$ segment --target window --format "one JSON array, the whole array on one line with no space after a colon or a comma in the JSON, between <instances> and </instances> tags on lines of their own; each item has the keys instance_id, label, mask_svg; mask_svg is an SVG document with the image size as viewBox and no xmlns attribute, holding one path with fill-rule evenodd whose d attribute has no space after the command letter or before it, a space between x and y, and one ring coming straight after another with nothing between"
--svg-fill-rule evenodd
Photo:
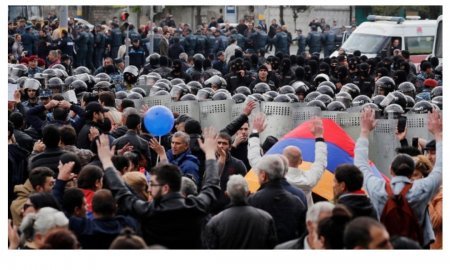
<instances>
[{"instance_id":1,"label":"window","mask_svg":"<svg viewBox=\"0 0 450 270\"><path fill-rule=\"evenodd\" d=\"M432 36L416 36L414 37L405 37L405 49L409 51L411 55L431 54L432 52L433 45L434 41L434 37Z\"/></svg>"}]
</instances>

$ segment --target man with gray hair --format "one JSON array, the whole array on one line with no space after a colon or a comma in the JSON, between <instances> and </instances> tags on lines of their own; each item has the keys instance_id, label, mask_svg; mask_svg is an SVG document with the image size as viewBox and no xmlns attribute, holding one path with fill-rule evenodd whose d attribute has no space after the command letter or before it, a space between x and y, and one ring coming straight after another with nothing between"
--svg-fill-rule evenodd
<instances>
[{"instance_id":1,"label":"man with gray hair","mask_svg":"<svg viewBox=\"0 0 450 270\"><path fill-rule=\"evenodd\" d=\"M284 178L286 168L282 155L264 155L254 168L261 186L258 191L249 198L250 205L264 210L271 214L274 220L277 231L278 243L282 243L299 237L305 232L305 217L307 206L303 204L301 200L296 196L290 193L284 189L281 183Z\"/></svg>"},{"instance_id":2,"label":"man with gray hair","mask_svg":"<svg viewBox=\"0 0 450 270\"><path fill-rule=\"evenodd\" d=\"M298 166L303 162L301 150L295 146L288 146L283 151L283 155L288 159L289 167L286 177L287 181L294 186L303 190L306 196L309 207L313 205L312 194L311 196L312 190L318 183L327 165L327 145L324 141L323 136L323 124L320 118L317 117L312 120L310 129L315 139L315 159L310 169L306 171L299 169Z\"/></svg>"},{"instance_id":3,"label":"man with gray hair","mask_svg":"<svg viewBox=\"0 0 450 270\"><path fill-rule=\"evenodd\" d=\"M249 193L248 184L242 175L231 175L228 180L225 194L231 199L231 206L213 217L208 223L205 228L203 238L205 247L211 249L272 249L277 242L275 224L273 219L270 214L265 211L249 205L247 201L247 196Z\"/></svg>"},{"instance_id":4,"label":"man with gray hair","mask_svg":"<svg viewBox=\"0 0 450 270\"><path fill-rule=\"evenodd\" d=\"M335 206L329 202L324 201L322 202L318 202L312 205L308 210L306 216L306 225L307 231L304 235L299 238L277 245L274 249L316 249L316 247L320 246L318 237L317 232L317 228L320 221L332 215L332 211Z\"/></svg>"}]
</instances>

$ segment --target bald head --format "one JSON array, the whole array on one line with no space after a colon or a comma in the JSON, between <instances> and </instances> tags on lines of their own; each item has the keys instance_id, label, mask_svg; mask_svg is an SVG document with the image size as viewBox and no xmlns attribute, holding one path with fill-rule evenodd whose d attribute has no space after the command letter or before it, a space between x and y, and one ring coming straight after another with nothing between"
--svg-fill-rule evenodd
<instances>
[{"instance_id":1,"label":"bald head","mask_svg":"<svg viewBox=\"0 0 450 270\"><path fill-rule=\"evenodd\" d=\"M288 161L289 167L293 167L297 168L302 162L302 155L301 151L298 147L294 146L287 146L283 151L283 156L285 156L286 157Z\"/></svg>"}]
</instances>

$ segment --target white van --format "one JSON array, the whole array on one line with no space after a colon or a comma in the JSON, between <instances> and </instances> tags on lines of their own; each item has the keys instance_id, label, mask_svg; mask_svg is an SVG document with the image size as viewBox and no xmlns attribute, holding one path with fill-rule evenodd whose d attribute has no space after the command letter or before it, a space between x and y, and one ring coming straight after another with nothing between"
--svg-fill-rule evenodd
<instances>
[{"instance_id":1,"label":"white van","mask_svg":"<svg viewBox=\"0 0 450 270\"><path fill-rule=\"evenodd\" d=\"M434 43L432 56L438 57L440 64L442 64L442 21L442 15L438 17L437 21L437 25L435 41Z\"/></svg>"},{"instance_id":2,"label":"white van","mask_svg":"<svg viewBox=\"0 0 450 270\"><path fill-rule=\"evenodd\" d=\"M391 46L392 42L397 39L400 41L399 48L410 51L410 59L413 63L418 64L429 55L432 53L436 30L436 20L419 20L419 17L407 17L407 19L400 17L378 16L370 15L367 17L368 21L361 24L348 38L341 47L345 50L348 55L357 50L361 51L362 55L366 55L369 58L379 56L383 57L392 55ZM331 56L337 56L339 51L335 51Z\"/></svg>"}]
</instances>

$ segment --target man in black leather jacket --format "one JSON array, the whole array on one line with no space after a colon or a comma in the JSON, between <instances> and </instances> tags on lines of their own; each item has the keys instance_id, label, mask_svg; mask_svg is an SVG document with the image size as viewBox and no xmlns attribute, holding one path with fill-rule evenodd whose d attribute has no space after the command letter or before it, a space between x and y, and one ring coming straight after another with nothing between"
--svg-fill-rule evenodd
<instances>
[{"instance_id":1,"label":"man in black leather jacket","mask_svg":"<svg viewBox=\"0 0 450 270\"><path fill-rule=\"evenodd\" d=\"M99 157L105 171L104 178L105 184L109 187L120 207L127 210L131 214L140 217L144 239L148 245L157 244L172 249L182 249L201 248L201 230L204 219L208 214L210 206L216 199L220 191L218 169L215 155L217 147L217 133L210 128L206 128L203 134L204 142L199 142L201 148L205 153L206 160L204 185L198 196L191 195L185 198L180 194L181 178L181 171L175 166L171 164L163 164L155 167L152 172L152 180L150 187L153 201L149 202L141 200L130 192L121 180L111 160L114 153L109 147L108 137L101 135L97 144Z\"/></svg>"}]
</instances>

